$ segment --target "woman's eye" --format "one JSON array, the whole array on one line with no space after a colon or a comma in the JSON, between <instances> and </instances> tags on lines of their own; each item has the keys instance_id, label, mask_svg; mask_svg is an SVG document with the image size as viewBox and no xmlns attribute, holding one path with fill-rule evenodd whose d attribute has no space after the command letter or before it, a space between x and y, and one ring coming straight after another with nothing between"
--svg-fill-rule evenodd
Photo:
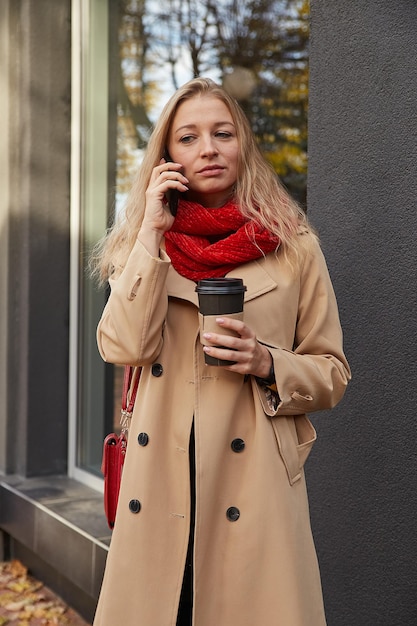
<instances>
[{"instance_id":1,"label":"woman's eye","mask_svg":"<svg viewBox=\"0 0 417 626\"><path fill-rule=\"evenodd\" d=\"M180 142L183 143L190 143L193 139L194 137L190 135L185 136L181 137Z\"/></svg>"},{"instance_id":2,"label":"woman's eye","mask_svg":"<svg viewBox=\"0 0 417 626\"><path fill-rule=\"evenodd\" d=\"M224 131L219 131L216 133L216 137L223 138L228 138L232 136L230 132Z\"/></svg>"}]
</instances>

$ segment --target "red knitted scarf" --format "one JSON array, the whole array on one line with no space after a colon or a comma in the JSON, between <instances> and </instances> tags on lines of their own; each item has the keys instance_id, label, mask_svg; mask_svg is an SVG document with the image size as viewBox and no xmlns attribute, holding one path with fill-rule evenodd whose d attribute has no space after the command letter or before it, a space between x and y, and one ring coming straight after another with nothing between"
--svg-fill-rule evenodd
<instances>
[{"instance_id":1,"label":"red knitted scarf","mask_svg":"<svg viewBox=\"0 0 417 626\"><path fill-rule=\"evenodd\" d=\"M181 200L178 209L176 218L171 229L165 233L166 250L176 271L183 276L195 281L206 278L222 277L238 266L275 250L280 244L279 238L274 236L255 222L249 220L242 215L235 203L229 202L221 208L211 209L206 208L196 203Z\"/></svg>"}]
</instances>

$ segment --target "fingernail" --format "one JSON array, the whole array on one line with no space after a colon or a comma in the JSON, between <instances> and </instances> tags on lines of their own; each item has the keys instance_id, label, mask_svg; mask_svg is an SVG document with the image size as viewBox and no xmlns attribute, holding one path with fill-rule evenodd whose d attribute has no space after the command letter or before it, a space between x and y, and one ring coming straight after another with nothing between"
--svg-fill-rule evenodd
<instances>
[{"instance_id":1,"label":"fingernail","mask_svg":"<svg viewBox=\"0 0 417 626\"><path fill-rule=\"evenodd\" d=\"M225 323L223 322L225 321L224 318L216 318L216 322L219 324Z\"/></svg>"},{"instance_id":2,"label":"fingernail","mask_svg":"<svg viewBox=\"0 0 417 626\"><path fill-rule=\"evenodd\" d=\"M203 337L206 339L211 339L211 334L209 333L203 333Z\"/></svg>"}]
</instances>

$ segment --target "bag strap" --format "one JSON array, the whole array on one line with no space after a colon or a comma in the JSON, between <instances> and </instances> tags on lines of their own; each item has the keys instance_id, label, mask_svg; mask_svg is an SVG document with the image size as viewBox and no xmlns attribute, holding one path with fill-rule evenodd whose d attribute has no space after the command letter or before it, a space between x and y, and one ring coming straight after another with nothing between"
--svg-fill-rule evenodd
<instances>
[{"instance_id":1,"label":"bag strap","mask_svg":"<svg viewBox=\"0 0 417 626\"><path fill-rule=\"evenodd\" d=\"M122 432L126 432L128 429L128 422L132 415L138 389L139 381L141 373L141 367L135 367L126 365L124 369L124 374L122 394L121 413L121 418ZM130 395L128 394L130 389ZM132 384L132 379L133 381L133 387Z\"/></svg>"}]
</instances>

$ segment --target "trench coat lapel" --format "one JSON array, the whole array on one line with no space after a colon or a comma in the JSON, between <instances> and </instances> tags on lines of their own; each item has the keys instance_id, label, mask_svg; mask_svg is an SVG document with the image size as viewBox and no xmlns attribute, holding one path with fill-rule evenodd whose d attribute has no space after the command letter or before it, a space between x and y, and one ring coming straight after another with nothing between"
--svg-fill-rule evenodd
<instances>
[{"instance_id":1,"label":"trench coat lapel","mask_svg":"<svg viewBox=\"0 0 417 626\"><path fill-rule=\"evenodd\" d=\"M260 261L253 261L245 264L228 273L226 277L242 278L243 282L247 289L245 293L245 303L276 288L277 284L270 275L264 268L264 258ZM190 302L198 306L198 296L195 290L196 283L180 275L171 264L168 272L167 281L167 286L168 296L182 299Z\"/></svg>"}]
</instances>

